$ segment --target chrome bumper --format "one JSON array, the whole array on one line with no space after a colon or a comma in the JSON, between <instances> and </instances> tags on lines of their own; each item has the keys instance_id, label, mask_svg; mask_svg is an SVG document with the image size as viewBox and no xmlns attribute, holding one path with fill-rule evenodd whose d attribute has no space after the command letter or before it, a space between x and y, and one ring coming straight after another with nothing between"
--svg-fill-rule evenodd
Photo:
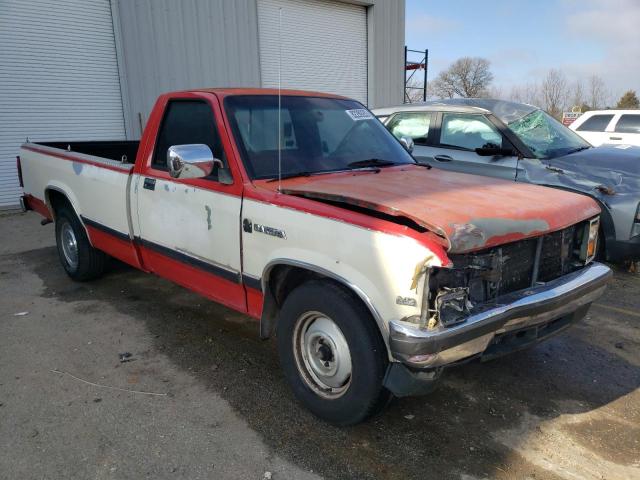
<instances>
[{"instance_id":1,"label":"chrome bumper","mask_svg":"<svg viewBox=\"0 0 640 480\"><path fill-rule=\"evenodd\" d=\"M571 321L578 320L584 316L590 304L602 294L613 272L606 266L598 263L593 263L582 269L541 285L502 296L494 302L474 309L465 322L448 328L422 329L410 323L399 321L390 321L389 345L394 358L414 368L427 368L444 366L484 352L496 335L539 325L544 325L561 318L567 317Z\"/></svg>"}]
</instances>

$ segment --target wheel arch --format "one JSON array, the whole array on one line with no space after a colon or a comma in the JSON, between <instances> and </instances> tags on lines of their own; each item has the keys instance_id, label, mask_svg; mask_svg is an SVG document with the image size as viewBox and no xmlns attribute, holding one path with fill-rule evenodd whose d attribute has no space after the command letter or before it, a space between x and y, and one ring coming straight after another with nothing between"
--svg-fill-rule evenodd
<instances>
[{"instance_id":1,"label":"wheel arch","mask_svg":"<svg viewBox=\"0 0 640 480\"><path fill-rule=\"evenodd\" d=\"M56 217L56 209L58 205L65 203L70 207L78 218L84 230L90 244L93 246L89 233L77 207L77 201L74 202L75 197L69 195L64 188L56 185L48 185L45 189L44 194L45 198L45 202L51 214L52 219L55 221Z\"/></svg>"},{"instance_id":2,"label":"wheel arch","mask_svg":"<svg viewBox=\"0 0 640 480\"><path fill-rule=\"evenodd\" d=\"M260 321L260 336L264 339L271 337L276 325L278 309L291 291L302 281L314 278L325 278L337 283L356 296L364 305L370 313L378 328L385 344L388 348L388 339L384 332L388 330L380 314L367 294L356 285L340 275L322 267L301 261L283 258L271 260L265 267L261 279L261 284L264 297L262 315Z\"/></svg>"}]
</instances>

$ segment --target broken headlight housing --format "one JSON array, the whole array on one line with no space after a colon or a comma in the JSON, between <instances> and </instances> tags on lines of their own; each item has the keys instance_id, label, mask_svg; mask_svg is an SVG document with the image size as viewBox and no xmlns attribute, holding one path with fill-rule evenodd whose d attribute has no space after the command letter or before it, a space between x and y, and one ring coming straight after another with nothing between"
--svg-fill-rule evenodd
<instances>
[{"instance_id":1,"label":"broken headlight housing","mask_svg":"<svg viewBox=\"0 0 640 480\"><path fill-rule=\"evenodd\" d=\"M580 258L586 264L590 263L595 257L597 253L598 241L598 235L600 223L599 217L596 217L588 222L584 227L583 237L581 245Z\"/></svg>"}]
</instances>

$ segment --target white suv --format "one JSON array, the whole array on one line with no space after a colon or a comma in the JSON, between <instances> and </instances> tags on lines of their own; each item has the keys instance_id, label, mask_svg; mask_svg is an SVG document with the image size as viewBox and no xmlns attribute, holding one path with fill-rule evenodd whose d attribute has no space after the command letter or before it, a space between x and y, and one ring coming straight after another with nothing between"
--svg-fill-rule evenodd
<instances>
[{"instance_id":1,"label":"white suv","mask_svg":"<svg viewBox=\"0 0 640 480\"><path fill-rule=\"evenodd\" d=\"M640 146L640 110L596 110L586 112L573 122L569 127L593 145L598 146L604 144L623 144Z\"/></svg>"}]
</instances>

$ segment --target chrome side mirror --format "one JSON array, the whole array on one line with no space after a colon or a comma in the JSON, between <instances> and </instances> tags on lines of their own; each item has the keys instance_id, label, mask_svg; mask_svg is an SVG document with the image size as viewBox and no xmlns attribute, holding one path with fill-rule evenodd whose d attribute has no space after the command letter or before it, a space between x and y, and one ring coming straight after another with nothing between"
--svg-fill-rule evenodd
<instances>
[{"instance_id":1,"label":"chrome side mirror","mask_svg":"<svg viewBox=\"0 0 640 480\"><path fill-rule=\"evenodd\" d=\"M414 148L414 141L411 137L405 136L404 136L400 138L400 142L409 153L412 153Z\"/></svg>"},{"instance_id":2,"label":"chrome side mirror","mask_svg":"<svg viewBox=\"0 0 640 480\"><path fill-rule=\"evenodd\" d=\"M167 164L170 176L173 178L185 179L192 178L202 178L210 175L216 165L220 168L224 168L221 160L214 158L213 153L207 145L201 144L186 144L184 145L175 145L170 147L167 152Z\"/></svg>"}]
</instances>

